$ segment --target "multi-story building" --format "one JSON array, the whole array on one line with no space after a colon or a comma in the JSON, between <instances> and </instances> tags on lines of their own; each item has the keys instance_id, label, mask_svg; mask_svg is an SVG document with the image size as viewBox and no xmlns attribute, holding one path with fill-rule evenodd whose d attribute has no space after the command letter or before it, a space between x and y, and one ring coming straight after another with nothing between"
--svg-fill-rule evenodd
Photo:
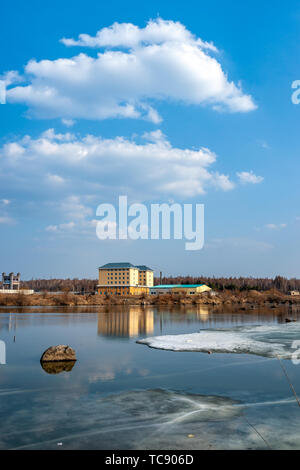
<instances>
[{"instance_id":1,"label":"multi-story building","mask_svg":"<svg viewBox=\"0 0 300 470\"><path fill-rule=\"evenodd\" d=\"M12 272L11 273L7 275L7 274L3 272L2 275L2 289L5 290L19 290L20 288L20 273L17 273L17 275L13 275L15 274Z\"/></svg>"},{"instance_id":2,"label":"multi-story building","mask_svg":"<svg viewBox=\"0 0 300 470\"><path fill-rule=\"evenodd\" d=\"M7 275L4 271L2 274L2 287L0 287L0 294L22 294L26 295L35 293L34 292L34 291L30 289L21 289L20 286L21 281L21 277L20 273L17 273L16 275L12 272L8 274Z\"/></svg>"},{"instance_id":3,"label":"multi-story building","mask_svg":"<svg viewBox=\"0 0 300 470\"><path fill-rule=\"evenodd\" d=\"M139 271L138 272L139 285L142 286L152 287L154 282L153 270L144 265L139 265L135 267L137 267Z\"/></svg>"},{"instance_id":4,"label":"multi-story building","mask_svg":"<svg viewBox=\"0 0 300 470\"><path fill-rule=\"evenodd\" d=\"M144 265L140 266L135 266L130 263L109 263L99 267L99 275L98 294L103 295L130 295L149 294L149 288L153 286L153 270Z\"/></svg>"}]
</instances>

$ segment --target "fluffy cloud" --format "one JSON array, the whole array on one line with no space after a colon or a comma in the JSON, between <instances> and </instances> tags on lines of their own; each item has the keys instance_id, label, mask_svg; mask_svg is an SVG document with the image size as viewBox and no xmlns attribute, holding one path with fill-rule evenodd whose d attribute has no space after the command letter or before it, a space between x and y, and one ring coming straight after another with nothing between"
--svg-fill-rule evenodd
<instances>
[{"instance_id":1,"label":"fluffy cloud","mask_svg":"<svg viewBox=\"0 0 300 470\"><path fill-rule=\"evenodd\" d=\"M92 215L92 209L85 205L78 196L71 195L64 200L60 203L60 209L64 214L64 215L68 217L76 220L76 222L80 222L84 221ZM76 224L73 221L72 224Z\"/></svg>"},{"instance_id":2,"label":"fluffy cloud","mask_svg":"<svg viewBox=\"0 0 300 470\"><path fill-rule=\"evenodd\" d=\"M17 141L6 143L0 150L0 157L5 176L1 178L3 185L7 184L11 188L23 188L25 192L40 191L48 192L53 188L63 196L65 191L74 193L95 194L106 194L108 189L111 194L127 194L134 198L141 197L145 199L170 196L192 197L204 194L210 187L226 191L234 187L228 176L214 171L210 168L216 161L216 155L206 147L194 150L173 147L160 130L144 134L142 139L131 140L121 137L106 139L90 135L80 138L72 134L56 134L52 128L35 139L27 136ZM65 202L72 219L84 211L79 201L73 198Z\"/></svg>"},{"instance_id":3,"label":"fluffy cloud","mask_svg":"<svg viewBox=\"0 0 300 470\"><path fill-rule=\"evenodd\" d=\"M157 20L149 22L145 28L140 28L132 24L114 24L110 27L101 29L94 38L86 34L81 34L78 40L63 38L62 42L67 46L95 47L106 48L95 57L82 53L71 58L61 58L54 60L30 61L25 68L25 76L27 83L23 86L14 86L7 90L7 98L8 102L23 103L29 106L31 115L41 118L61 118L66 123L71 123L74 118L94 119L119 118L139 118L158 123L162 120L154 107L156 101L173 101L187 104L211 106L215 109L233 112L248 112L256 108L251 96L244 94L240 86L229 81L221 65L215 57L216 47L192 35L180 22Z\"/></svg>"},{"instance_id":4,"label":"fluffy cloud","mask_svg":"<svg viewBox=\"0 0 300 470\"><path fill-rule=\"evenodd\" d=\"M75 121L71 119L62 119L62 124L63 124L67 127L72 127L75 123Z\"/></svg>"},{"instance_id":5,"label":"fluffy cloud","mask_svg":"<svg viewBox=\"0 0 300 470\"><path fill-rule=\"evenodd\" d=\"M0 199L0 224L5 225L11 225L15 224L15 220L8 214L7 209L11 202L9 199Z\"/></svg>"},{"instance_id":6,"label":"fluffy cloud","mask_svg":"<svg viewBox=\"0 0 300 470\"><path fill-rule=\"evenodd\" d=\"M200 39L196 39L180 22L166 21L159 18L156 20L150 20L144 29L130 23L124 23L120 24L116 22L110 27L99 30L95 37L85 34L80 34L78 40L64 38L60 41L67 46L73 46L94 47L98 48L105 47L113 47L136 48L141 45L158 44L166 42L175 42L194 43L205 49L210 49L217 52L216 48L212 43L204 42Z\"/></svg>"},{"instance_id":7,"label":"fluffy cloud","mask_svg":"<svg viewBox=\"0 0 300 470\"><path fill-rule=\"evenodd\" d=\"M18 71L10 71L0 75L0 80L4 82L6 86L10 86L10 85L18 83L23 81L24 79L25 78L21 76Z\"/></svg>"},{"instance_id":8,"label":"fluffy cloud","mask_svg":"<svg viewBox=\"0 0 300 470\"><path fill-rule=\"evenodd\" d=\"M53 174L48 174L47 177L47 181L53 184L60 184L64 183L65 180L61 176Z\"/></svg>"},{"instance_id":9,"label":"fluffy cloud","mask_svg":"<svg viewBox=\"0 0 300 470\"><path fill-rule=\"evenodd\" d=\"M94 233L98 221L92 218L93 214L93 210L87 205L87 201L91 197L71 195L61 200L55 201L50 203L56 214L56 218L61 218L65 220L73 219L69 222L65 222L54 225L50 225L45 228L45 231L57 235L75 234L88 235Z\"/></svg>"},{"instance_id":10,"label":"fluffy cloud","mask_svg":"<svg viewBox=\"0 0 300 470\"><path fill-rule=\"evenodd\" d=\"M242 171L244 172L238 172L237 175L241 183L259 184L260 183L264 180L264 178L260 176L255 175L252 171L248 172L246 171Z\"/></svg>"}]
</instances>

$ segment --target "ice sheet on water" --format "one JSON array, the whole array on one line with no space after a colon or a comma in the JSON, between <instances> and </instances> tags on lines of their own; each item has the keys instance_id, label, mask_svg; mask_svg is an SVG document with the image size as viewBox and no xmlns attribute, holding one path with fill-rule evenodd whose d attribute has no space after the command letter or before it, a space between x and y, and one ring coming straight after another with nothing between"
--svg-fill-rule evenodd
<instances>
[{"instance_id":1,"label":"ice sheet on water","mask_svg":"<svg viewBox=\"0 0 300 470\"><path fill-rule=\"evenodd\" d=\"M203 330L197 333L151 337L137 341L138 343L145 344L153 348L174 351L194 351L203 352L236 353L241 354L245 353L268 357L274 357L291 358L295 350L295 346L294 341L300 340L300 323L290 323L286 324L269 325L253 326L245 326L226 329Z\"/></svg>"},{"instance_id":2,"label":"ice sheet on water","mask_svg":"<svg viewBox=\"0 0 300 470\"><path fill-rule=\"evenodd\" d=\"M166 444L172 447L174 435L178 433L178 441L187 440L187 434L199 432L199 426L209 423L228 423L242 415L244 407L237 401L226 397L201 395L157 389L151 390L128 391L100 398L95 395L81 400L79 405L74 408L70 407L72 400L67 404L63 406L61 401L54 406L49 404L42 396L34 400L31 406L22 410L22 416L27 425L20 430L17 424L19 420L19 413L10 417L6 424L6 432L0 439L0 449L15 448L24 449L49 449L56 448L58 442L62 442L65 449L151 448L152 442L159 446L158 436L165 439ZM207 445L204 434L201 440L203 447ZM177 448L182 448L180 443Z\"/></svg>"},{"instance_id":3,"label":"ice sheet on water","mask_svg":"<svg viewBox=\"0 0 300 470\"><path fill-rule=\"evenodd\" d=\"M125 411L126 414L144 419L151 419L152 423L170 424L172 422L183 422L204 420L206 421L228 419L241 414L241 408L236 406L240 402L225 397L189 394L158 389L159 390L137 391L131 391L109 397L104 400L108 405Z\"/></svg>"},{"instance_id":4,"label":"ice sheet on water","mask_svg":"<svg viewBox=\"0 0 300 470\"><path fill-rule=\"evenodd\" d=\"M298 406L294 398L277 399L273 397L268 401L245 403L221 396L204 395L159 389L155 390L128 391L104 397L96 394L70 397L66 400L49 399L49 394L34 395L32 401L25 407L14 409L6 423L5 433L0 435L0 449L16 448L23 449L57 449L58 443L62 444L62 449L178 449L182 450L203 449L243 449L248 448L263 449L267 446L245 419L249 419L274 448L300 448L300 430ZM22 426L19 425L22 416Z\"/></svg>"}]
</instances>

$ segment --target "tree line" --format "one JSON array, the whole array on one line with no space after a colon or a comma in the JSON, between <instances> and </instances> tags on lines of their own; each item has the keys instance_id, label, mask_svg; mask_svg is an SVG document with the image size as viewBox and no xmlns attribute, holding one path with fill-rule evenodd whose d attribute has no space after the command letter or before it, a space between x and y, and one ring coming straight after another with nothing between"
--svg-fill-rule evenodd
<instances>
[{"instance_id":1,"label":"tree line","mask_svg":"<svg viewBox=\"0 0 300 470\"><path fill-rule=\"evenodd\" d=\"M294 278L290 279L280 276L273 278L235 277L219 277L193 276L189 276L162 277L162 284L206 284L213 289L222 291L226 289L229 290L236 290L240 291L251 290L266 291L272 289L276 289L286 294L292 290L300 291L300 279ZM32 289L38 292L66 292L91 293L95 292L98 283L97 279L87 279L69 278L67 279L34 279L21 282L21 288L28 289ZM154 278L154 285L160 284L160 278Z\"/></svg>"},{"instance_id":2,"label":"tree line","mask_svg":"<svg viewBox=\"0 0 300 470\"><path fill-rule=\"evenodd\" d=\"M96 279L76 279L78 278L70 279L34 279L27 281L21 281L21 288L28 289L32 289L37 292L41 292L45 291L50 292L65 292L88 293L94 293L98 282Z\"/></svg>"},{"instance_id":3,"label":"tree line","mask_svg":"<svg viewBox=\"0 0 300 470\"><path fill-rule=\"evenodd\" d=\"M266 291L272 289L276 289L286 294L293 290L300 291L300 279L293 278L289 279L281 276L277 276L274 278L235 277L225 277L217 278L219 277L193 276L177 276L175 277L162 277L162 284L205 284L209 286L213 289L222 291L226 289L229 290L233 290L244 291L249 290ZM160 284L160 279L155 277L155 284Z\"/></svg>"}]
</instances>

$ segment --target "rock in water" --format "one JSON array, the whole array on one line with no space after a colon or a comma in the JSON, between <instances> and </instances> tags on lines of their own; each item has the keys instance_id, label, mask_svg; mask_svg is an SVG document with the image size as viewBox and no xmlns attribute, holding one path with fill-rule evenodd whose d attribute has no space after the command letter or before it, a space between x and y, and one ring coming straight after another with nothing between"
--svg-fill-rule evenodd
<instances>
[{"instance_id":1,"label":"rock in water","mask_svg":"<svg viewBox=\"0 0 300 470\"><path fill-rule=\"evenodd\" d=\"M47 362L68 361L76 361L76 354L74 349L69 346L65 345L56 345L58 346L53 346L48 348L42 355L41 359L39 360L42 362Z\"/></svg>"}]
</instances>

